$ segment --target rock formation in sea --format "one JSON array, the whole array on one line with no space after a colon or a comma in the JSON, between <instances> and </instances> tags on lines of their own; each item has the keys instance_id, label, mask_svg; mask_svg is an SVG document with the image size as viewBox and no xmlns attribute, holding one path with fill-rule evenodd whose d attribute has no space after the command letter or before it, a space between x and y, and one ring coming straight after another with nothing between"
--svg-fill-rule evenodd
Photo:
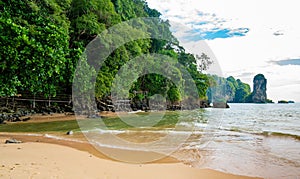
<instances>
[{"instance_id":1,"label":"rock formation in sea","mask_svg":"<svg viewBox=\"0 0 300 179\"><path fill-rule=\"evenodd\" d=\"M259 74L255 76L253 80L253 91L251 95L251 102L256 103L266 103L267 101L267 96L266 92L267 88L266 87L267 83L267 79L265 78L263 74Z\"/></svg>"}]
</instances>

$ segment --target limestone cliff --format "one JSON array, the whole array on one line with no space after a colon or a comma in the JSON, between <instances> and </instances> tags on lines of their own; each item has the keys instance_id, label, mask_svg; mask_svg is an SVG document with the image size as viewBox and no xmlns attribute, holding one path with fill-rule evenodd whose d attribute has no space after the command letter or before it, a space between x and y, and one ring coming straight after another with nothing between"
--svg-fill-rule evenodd
<instances>
[{"instance_id":1,"label":"limestone cliff","mask_svg":"<svg viewBox=\"0 0 300 179\"><path fill-rule=\"evenodd\" d=\"M266 87L267 83L267 79L265 78L263 74L259 74L255 76L253 80L253 91L251 95L253 104L254 103L266 103L267 101L267 96L266 92L267 88Z\"/></svg>"}]
</instances>

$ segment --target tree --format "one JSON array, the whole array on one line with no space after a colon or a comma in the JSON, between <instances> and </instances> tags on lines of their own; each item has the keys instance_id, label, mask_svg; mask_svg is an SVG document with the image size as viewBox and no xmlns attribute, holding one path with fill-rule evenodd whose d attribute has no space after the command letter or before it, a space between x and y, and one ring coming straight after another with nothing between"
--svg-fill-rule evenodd
<instances>
[{"instance_id":1,"label":"tree","mask_svg":"<svg viewBox=\"0 0 300 179\"><path fill-rule=\"evenodd\" d=\"M201 56L197 55L195 55L196 57L197 62L198 66L198 70L201 72L207 70L212 63L213 65L213 61L210 59L211 58L204 53L202 53Z\"/></svg>"},{"instance_id":2,"label":"tree","mask_svg":"<svg viewBox=\"0 0 300 179\"><path fill-rule=\"evenodd\" d=\"M65 80L61 77L66 71L65 63L68 61L67 57L69 52L68 45L68 23L66 22L64 17L58 18L58 15L61 10L54 1L40 1L37 3L25 0L26 1L3 2L1 3L0 28L0 37L1 35L0 50L2 52L1 59L1 70L4 75L0 77L0 81L5 85L1 85L0 94L6 96L14 95L18 91L29 91L34 94L38 93L42 93L46 96L52 96L56 94L56 90L59 82L63 82Z\"/></svg>"},{"instance_id":3,"label":"tree","mask_svg":"<svg viewBox=\"0 0 300 179\"><path fill-rule=\"evenodd\" d=\"M244 83L239 79L236 80L231 76L227 78L220 77L216 75L209 77L213 79L213 80L212 84L208 90L207 93L210 102L211 101L226 101L236 103L243 103L248 102L248 100L250 93L250 85Z\"/></svg>"},{"instance_id":4,"label":"tree","mask_svg":"<svg viewBox=\"0 0 300 179\"><path fill-rule=\"evenodd\" d=\"M180 46L178 40L171 34L169 21L158 18L162 15L156 10L149 7L145 0L42 0L36 1L26 0L20 1L16 0L0 1L0 70L1 74L0 79L0 96L12 96L18 93L42 94L47 97L55 96L59 92L71 94L72 90L72 84L75 70L78 65L94 73L97 69L92 66L101 64L90 64L89 59L82 57L84 50L88 44L105 30L123 21L138 17L155 17L153 21L145 22L140 22L122 27L119 34L110 38L102 44L108 50L112 45L112 39L122 41L126 36L143 35L142 39L133 39L114 50L107 58L98 73L94 74L96 78L95 91L96 98L100 100L110 95L113 80L120 69L133 58L152 53L164 55L171 58L174 64L180 63L193 79L185 81L182 79L189 79L180 70L178 66L174 65L171 74L181 84L176 86L172 81L158 74L148 74L141 77L133 84L129 95L134 96L133 90L145 90L150 91L145 98L151 95L164 93L168 100L175 102L187 98L189 94L183 94L183 85L189 86L189 84L195 83L198 91L198 97L206 99L206 91L209 85L208 77L201 71L207 69L211 62L208 56L203 53L200 57L185 52L184 48ZM81 76L82 80L83 94L91 88L86 79L94 76L86 74L88 76ZM161 38L150 39L150 34ZM158 64L149 63L154 69ZM133 76L138 74L131 72Z\"/></svg>"},{"instance_id":5,"label":"tree","mask_svg":"<svg viewBox=\"0 0 300 179\"><path fill-rule=\"evenodd\" d=\"M236 90L234 102L238 103L242 103L246 102L247 97L251 92L250 86L249 85L242 82L240 82L242 81L238 79L237 82L238 86Z\"/></svg>"}]
</instances>

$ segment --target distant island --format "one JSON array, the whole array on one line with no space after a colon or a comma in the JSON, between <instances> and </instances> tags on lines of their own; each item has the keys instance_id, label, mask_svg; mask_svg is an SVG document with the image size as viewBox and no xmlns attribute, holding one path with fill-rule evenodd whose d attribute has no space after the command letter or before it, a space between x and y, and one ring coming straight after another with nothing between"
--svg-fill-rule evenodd
<instances>
[{"instance_id":1,"label":"distant island","mask_svg":"<svg viewBox=\"0 0 300 179\"><path fill-rule=\"evenodd\" d=\"M281 104L295 103L295 102L290 100L290 101L283 100L279 100L278 103Z\"/></svg>"},{"instance_id":2,"label":"distant island","mask_svg":"<svg viewBox=\"0 0 300 179\"><path fill-rule=\"evenodd\" d=\"M215 75L210 76L216 83L209 88L207 94L209 102L213 102L215 101L219 102L238 103L274 103L273 101L267 98L267 80L263 74L258 74L254 77L253 82L253 90L251 93L251 89L249 84L243 82L239 79L235 79L235 78L231 76L227 78L220 77Z\"/></svg>"},{"instance_id":3,"label":"distant island","mask_svg":"<svg viewBox=\"0 0 300 179\"><path fill-rule=\"evenodd\" d=\"M272 103L272 100L267 99L267 92L266 94L267 86L267 80L264 76L263 74L259 74L255 76L253 80L253 91L247 98L246 102L253 103Z\"/></svg>"}]
</instances>

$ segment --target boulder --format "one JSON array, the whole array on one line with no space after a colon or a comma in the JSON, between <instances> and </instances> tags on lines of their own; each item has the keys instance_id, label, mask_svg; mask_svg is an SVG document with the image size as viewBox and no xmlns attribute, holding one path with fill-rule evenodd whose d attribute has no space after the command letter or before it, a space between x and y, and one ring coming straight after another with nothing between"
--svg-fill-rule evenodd
<instances>
[{"instance_id":1,"label":"boulder","mask_svg":"<svg viewBox=\"0 0 300 179\"><path fill-rule=\"evenodd\" d=\"M0 114L0 124L4 123L4 122L6 119L6 115L4 114Z\"/></svg>"},{"instance_id":2,"label":"boulder","mask_svg":"<svg viewBox=\"0 0 300 179\"><path fill-rule=\"evenodd\" d=\"M23 142L15 139L9 139L5 141L5 144L14 143L21 143Z\"/></svg>"},{"instance_id":3,"label":"boulder","mask_svg":"<svg viewBox=\"0 0 300 179\"><path fill-rule=\"evenodd\" d=\"M0 117L0 124L3 124L4 122L4 118Z\"/></svg>"},{"instance_id":4,"label":"boulder","mask_svg":"<svg viewBox=\"0 0 300 179\"><path fill-rule=\"evenodd\" d=\"M213 102L213 108L229 108L229 105L225 102Z\"/></svg>"},{"instance_id":5,"label":"boulder","mask_svg":"<svg viewBox=\"0 0 300 179\"><path fill-rule=\"evenodd\" d=\"M69 135L73 135L73 131L71 131L73 130L69 131L65 134Z\"/></svg>"},{"instance_id":6,"label":"boulder","mask_svg":"<svg viewBox=\"0 0 300 179\"><path fill-rule=\"evenodd\" d=\"M23 118L22 121L27 121L31 119L30 117L26 117L28 118Z\"/></svg>"},{"instance_id":7,"label":"boulder","mask_svg":"<svg viewBox=\"0 0 300 179\"><path fill-rule=\"evenodd\" d=\"M200 100L200 108L206 108L210 107L208 100Z\"/></svg>"}]
</instances>

